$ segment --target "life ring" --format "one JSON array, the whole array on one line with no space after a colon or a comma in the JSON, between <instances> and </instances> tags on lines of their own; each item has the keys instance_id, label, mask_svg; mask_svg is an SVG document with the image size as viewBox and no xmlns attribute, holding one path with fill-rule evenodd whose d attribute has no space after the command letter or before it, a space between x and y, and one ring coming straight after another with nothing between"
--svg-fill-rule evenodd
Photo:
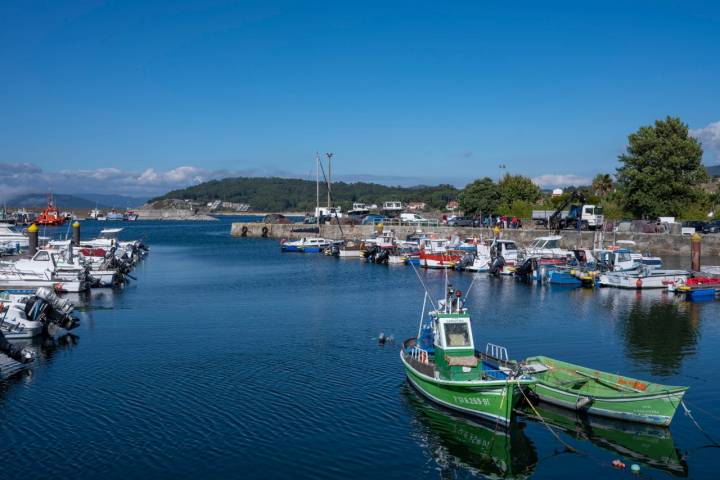
<instances>
[{"instance_id":1,"label":"life ring","mask_svg":"<svg viewBox=\"0 0 720 480\"><path fill-rule=\"evenodd\" d=\"M268 227L266 226L265 225L262 229L262 236L263 238L267 238L269 231Z\"/></svg>"},{"instance_id":2,"label":"life ring","mask_svg":"<svg viewBox=\"0 0 720 480\"><path fill-rule=\"evenodd\" d=\"M643 284L641 277L636 280L636 287L639 289L641 289Z\"/></svg>"}]
</instances>

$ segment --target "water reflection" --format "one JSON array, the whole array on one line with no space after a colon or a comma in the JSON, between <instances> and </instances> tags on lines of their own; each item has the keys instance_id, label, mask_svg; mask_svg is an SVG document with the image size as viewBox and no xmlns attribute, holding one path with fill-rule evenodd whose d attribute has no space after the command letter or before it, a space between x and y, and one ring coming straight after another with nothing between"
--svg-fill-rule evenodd
<instances>
[{"instance_id":1,"label":"water reflection","mask_svg":"<svg viewBox=\"0 0 720 480\"><path fill-rule=\"evenodd\" d=\"M653 468L665 471L677 476L688 477L688 467L681 454L675 446L670 430L666 428L620 421L607 418L583 416L579 416L575 412L542 403L535 407L538 412L548 424L564 431L574 438L581 440L586 440L601 448L611 451ZM523 413L530 418L536 418L533 411L526 407Z\"/></svg>"},{"instance_id":2,"label":"water reflection","mask_svg":"<svg viewBox=\"0 0 720 480\"><path fill-rule=\"evenodd\" d=\"M629 298L629 307L626 315L622 316L618 325L619 331L625 342L628 357L649 366L653 375L668 376L678 373L685 357L695 353L699 336L700 310L702 305L679 301L675 298L664 295L656 295L649 298L645 296Z\"/></svg>"},{"instance_id":3,"label":"water reflection","mask_svg":"<svg viewBox=\"0 0 720 480\"><path fill-rule=\"evenodd\" d=\"M33 370L40 365L49 364L58 352L65 351L73 348L79 343L79 336L68 333L58 337L36 337L32 339L18 339L8 340L12 344L23 347L32 352L36 359L25 368L18 371L6 378L0 380L0 398L14 384L21 383L26 384L32 382Z\"/></svg>"},{"instance_id":4,"label":"water reflection","mask_svg":"<svg viewBox=\"0 0 720 480\"><path fill-rule=\"evenodd\" d=\"M524 423L513 422L509 431L496 430L494 425L479 422L431 405L406 384L403 388L403 395L416 424L416 431L420 442L428 451L441 471L442 478L454 478L462 471L470 469L473 473L492 478L527 478L532 474L538 460L537 453L533 444L523 431Z\"/></svg>"}]
</instances>

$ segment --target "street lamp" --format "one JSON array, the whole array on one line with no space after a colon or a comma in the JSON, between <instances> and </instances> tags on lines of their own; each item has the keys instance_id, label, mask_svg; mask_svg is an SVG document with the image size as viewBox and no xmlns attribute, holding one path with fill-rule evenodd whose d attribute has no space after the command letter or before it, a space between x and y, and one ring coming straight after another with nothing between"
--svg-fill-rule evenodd
<instances>
[{"instance_id":1,"label":"street lamp","mask_svg":"<svg viewBox=\"0 0 720 480\"><path fill-rule=\"evenodd\" d=\"M506 165L503 163L502 163L498 165L499 171L500 169L500 174L498 182L502 179L503 175L503 171L507 170L506 169Z\"/></svg>"}]
</instances>

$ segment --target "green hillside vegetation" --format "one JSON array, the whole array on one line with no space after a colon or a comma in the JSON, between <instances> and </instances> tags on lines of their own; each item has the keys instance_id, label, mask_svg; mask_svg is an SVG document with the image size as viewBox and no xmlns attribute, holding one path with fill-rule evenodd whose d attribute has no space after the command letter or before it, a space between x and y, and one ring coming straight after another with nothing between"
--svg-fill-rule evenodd
<instances>
[{"instance_id":1,"label":"green hillside vegetation","mask_svg":"<svg viewBox=\"0 0 720 480\"><path fill-rule=\"evenodd\" d=\"M241 203L249 203L253 211L287 211L310 212L314 210L316 201L316 183L313 181L272 177L238 177L211 181L183 189L171 191L150 201L154 202L169 199L188 199L196 202L203 203L219 200ZM429 209L444 209L448 201L457 199L460 190L451 185L400 187L361 182L353 183L333 182L332 187L333 204L342 206L345 212L356 202L381 205L384 201L425 202ZM327 188L321 184L321 206L327 203Z\"/></svg>"}]
</instances>

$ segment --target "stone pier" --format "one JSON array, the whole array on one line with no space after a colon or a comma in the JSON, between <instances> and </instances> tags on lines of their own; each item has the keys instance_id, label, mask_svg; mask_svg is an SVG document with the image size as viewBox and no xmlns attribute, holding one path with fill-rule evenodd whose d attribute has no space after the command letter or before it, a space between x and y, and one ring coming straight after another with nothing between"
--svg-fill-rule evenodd
<instances>
[{"instance_id":1,"label":"stone pier","mask_svg":"<svg viewBox=\"0 0 720 480\"><path fill-rule=\"evenodd\" d=\"M657 255L680 255L689 256L691 249L691 237L671 234L620 233L604 232L604 245L610 245L617 240L633 240L636 244L635 250L643 253L647 252ZM232 223L231 235L238 237L243 236L243 227L247 228L245 237L262 237L265 230L267 238L284 239L295 239L316 234L296 230L311 227L313 225L289 224L239 223ZM482 235L485 238L493 238L492 230L482 228L391 226L385 225L385 229L393 230L398 238L403 239L419 230L427 234L435 234L445 237L457 235L462 238ZM320 236L331 239L361 240L370 237L377 227L370 225L342 225L342 235L338 225L320 225ZM562 244L563 248L574 248L579 247L592 248L596 232L589 231L579 232L567 230L560 233L563 237ZM526 246L537 237L551 235L550 231L542 229L525 229L513 230L507 229L502 231L502 238L512 239L522 246ZM704 258L720 257L720 234L702 236L702 250ZM712 264L720 264L719 258Z\"/></svg>"}]
</instances>

